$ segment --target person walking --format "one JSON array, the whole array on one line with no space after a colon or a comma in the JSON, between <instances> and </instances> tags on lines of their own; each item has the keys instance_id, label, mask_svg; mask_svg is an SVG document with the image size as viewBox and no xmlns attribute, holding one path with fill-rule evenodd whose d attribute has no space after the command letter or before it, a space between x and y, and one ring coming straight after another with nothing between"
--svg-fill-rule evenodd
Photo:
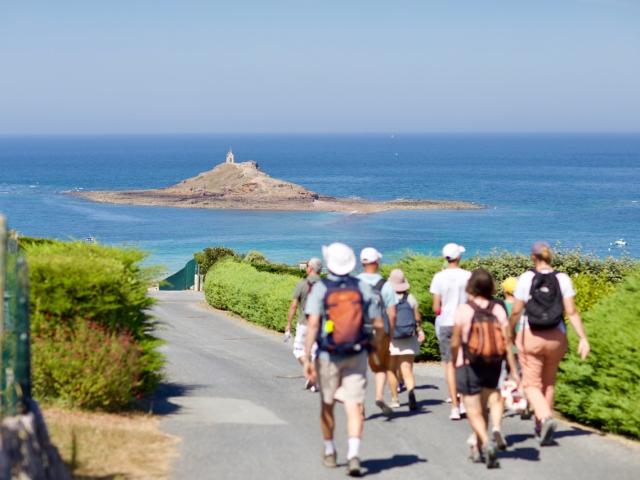
<instances>
[{"instance_id":1,"label":"person walking","mask_svg":"<svg viewBox=\"0 0 640 480\"><path fill-rule=\"evenodd\" d=\"M445 378L451 402L451 411L449 416L450 420L459 420L464 413L464 405L459 403L455 378L455 369L451 354L451 338L453 333L454 315L458 306L466 302L466 295L465 288L471 273L459 267L462 255L465 251L464 247L455 243L448 243L443 247L442 254L448 264L445 269L435 274L430 285L430 290L433 300L433 310L436 315L435 326Z\"/></svg>"},{"instance_id":2,"label":"person walking","mask_svg":"<svg viewBox=\"0 0 640 480\"><path fill-rule=\"evenodd\" d=\"M302 366L303 362L307 324L307 317L305 313L305 308L308 295L314 284L320 280L320 275L322 268L322 261L315 257L308 260L306 267L306 278L301 280L295 285L287 317L287 324L284 337L285 342L288 342L291 336L291 326L293 318L298 311L293 348L293 354ZM317 386L305 380L305 388L315 392ZM316 347L314 346L312 352L312 358L315 358L315 353Z\"/></svg>"},{"instance_id":3,"label":"person walking","mask_svg":"<svg viewBox=\"0 0 640 480\"><path fill-rule=\"evenodd\" d=\"M362 472L359 453L364 424L364 419L362 414L367 380L367 353L374 349L380 354L381 339L384 331L380 307L368 283L350 275L356 264L355 254L351 248L341 243L334 243L323 247L323 254L328 273L327 278L315 283L307 299L305 311L308 316L307 331L303 361L303 372L308 381L319 384L321 400L321 428L324 440L324 464L328 467L336 467L337 455L334 442L335 419L334 414L335 396L337 389L341 388L341 400L346 411L348 439L347 473L352 476L360 476ZM317 340L318 354L314 363L310 357L313 345Z\"/></svg>"},{"instance_id":4,"label":"person walking","mask_svg":"<svg viewBox=\"0 0 640 480\"><path fill-rule=\"evenodd\" d=\"M518 357L522 370L522 384L528 401L534 412L536 422L535 433L541 446L553 445L553 437L557 426L552 413L555 389L555 382L558 366L568 348L564 315L568 318L579 339L577 351L583 361L589 355L590 347L582 321L574 303L575 292L570 277L564 273L555 271L551 265L553 253L549 243L542 241L536 241L531 248L531 257L534 267L520 276L514 294L515 299L510 318L511 330L519 323L520 327L516 337Z\"/></svg>"},{"instance_id":5,"label":"person walking","mask_svg":"<svg viewBox=\"0 0 640 480\"><path fill-rule=\"evenodd\" d=\"M363 270L357 277L371 286L380 305L384 324L384 334L381 341L389 345L395 324L396 310L396 296L392 286L382 276L379 271L382 254L373 247L368 247L361 250L360 257ZM374 375L376 404L385 416L392 417L393 411L384 400L384 389L388 379L395 373L391 372L389 352L387 348L387 353L382 355L379 367L370 363ZM397 390L391 390L391 397L397 398Z\"/></svg>"},{"instance_id":6,"label":"person walking","mask_svg":"<svg viewBox=\"0 0 640 480\"><path fill-rule=\"evenodd\" d=\"M395 372L400 372L408 392L408 405L411 412L418 409L415 393L416 384L413 369L414 357L420 353L420 344L424 342L425 337L417 300L409 291L410 285L401 269L393 269L389 276L389 284L393 287L396 297L396 316L393 335L390 346L390 373L388 377L392 398L390 406L397 409L400 405L398 399L398 380Z\"/></svg>"},{"instance_id":7,"label":"person walking","mask_svg":"<svg viewBox=\"0 0 640 480\"><path fill-rule=\"evenodd\" d=\"M467 418L474 434L471 438L471 460L479 461L483 452L488 469L498 467L496 439L503 440L499 428L502 417L501 401L498 386L505 357L515 373L515 366L511 344L508 321L505 309L493 299L495 284L491 274L482 268L473 271L466 286L468 297L467 303L458 306L454 314L454 324L451 342L451 352L455 367L457 390L461 393L466 409ZM492 438L488 436L488 411L494 428Z\"/></svg>"}]
</instances>

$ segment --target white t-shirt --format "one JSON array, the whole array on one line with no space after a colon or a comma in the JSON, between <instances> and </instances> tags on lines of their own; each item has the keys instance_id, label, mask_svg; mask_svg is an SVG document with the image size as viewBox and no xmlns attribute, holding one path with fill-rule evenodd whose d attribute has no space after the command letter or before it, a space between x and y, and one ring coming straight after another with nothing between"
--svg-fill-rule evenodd
<instances>
[{"instance_id":1,"label":"white t-shirt","mask_svg":"<svg viewBox=\"0 0 640 480\"><path fill-rule=\"evenodd\" d=\"M458 305L466 303L467 297L465 289L472 272L459 268L448 268L439 272L433 277L430 288L430 293L440 295L442 304L440 315L437 316L435 321L436 333L442 327L453 327L454 323L454 315Z\"/></svg>"},{"instance_id":2,"label":"white t-shirt","mask_svg":"<svg viewBox=\"0 0 640 480\"><path fill-rule=\"evenodd\" d=\"M530 270L520 276L514 293L514 297L525 302L525 304L531 299L530 291L535 273ZM574 297L576 294L571 279L567 274L559 272L556 277L558 280L563 298ZM521 325L525 328L529 328L528 320L525 314L523 312L521 319ZM563 332L567 329L562 321L557 328L561 329ZM549 269L547 270L541 270L541 273L550 273L554 270Z\"/></svg>"}]
</instances>

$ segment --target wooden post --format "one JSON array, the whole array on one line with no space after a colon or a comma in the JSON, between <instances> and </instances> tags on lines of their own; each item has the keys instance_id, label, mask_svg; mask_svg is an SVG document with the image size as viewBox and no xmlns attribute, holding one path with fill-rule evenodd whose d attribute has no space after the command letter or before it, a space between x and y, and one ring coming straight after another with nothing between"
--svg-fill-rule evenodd
<instances>
[{"instance_id":1,"label":"wooden post","mask_svg":"<svg viewBox=\"0 0 640 480\"><path fill-rule=\"evenodd\" d=\"M4 331L5 315L9 313L6 311L5 292L6 270L6 254L7 236L6 219L0 214L0 417L4 417L5 413L4 404L4 396L6 384L5 367L2 354L3 350L5 332Z\"/></svg>"}]
</instances>

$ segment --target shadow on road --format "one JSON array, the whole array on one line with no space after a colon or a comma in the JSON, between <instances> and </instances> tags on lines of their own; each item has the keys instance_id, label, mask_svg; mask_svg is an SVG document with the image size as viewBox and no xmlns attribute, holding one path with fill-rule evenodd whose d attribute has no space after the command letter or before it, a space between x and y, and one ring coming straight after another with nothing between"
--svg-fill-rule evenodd
<instances>
[{"instance_id":1,"label":"shadow on road","mask_svg":"<svg viewBox=\"0 0 640 480\"><path fill-rule=\"evenodd\" d=\"M554 434L554 438L557 439L565 437L581 436L586 435L593 435L593 432L576 427L571 427L571 430L564 430L558 431Z\"/></svg>"},{"instance_id":2,"label":"shadow on road","mask_svg":"<svg viewBox=\"0 0 640 480\"><path fill-rule=\"evenodd\" d=\"M424 384L422 385L416 385L415 388L417 390L430 389L439 390L439 388L437 385L429 384Z\"/></svg>"},{"instance_id":3,"label":"shadow on road","mask_svg":"<svg viewBox=\"0 0 640 480\"><path fill-rule=\"evenodd\" d=\"M185 396L199 387L196 385L188 385L173 383L163 383L158 387L156 391L146 402L148 405L146 409L156 415L169 415L177 412L181 407L169 401L170 398L180 397Z\"/></svg>"},{"instance_id":4,"label":"shadow on road","mask_svg":"<svg viewBox=\"0 0 640 480\"><path fill-rule=\"evenodd\" d=\"M409 466L416 463L426 463L427 459L418 457L417 455L393 455L392 457L383 459L374 459L364 460L362 463L362 467L366 468L366 475L374 475L383 471Z\"/></svg>"},{"instance_id":5,"label":"shadow on road","mask_svg":"<svg viewBox=\"0 0 640 480\"><path fill-rule=\"evenodd\" d=\"M511 458L524 460L531 461L540 461L540 453L537 448L529 447L519 447L517 448L510 448L509 450L502 452L498 454L499 458Z\"/></svg>"}]
</instances>

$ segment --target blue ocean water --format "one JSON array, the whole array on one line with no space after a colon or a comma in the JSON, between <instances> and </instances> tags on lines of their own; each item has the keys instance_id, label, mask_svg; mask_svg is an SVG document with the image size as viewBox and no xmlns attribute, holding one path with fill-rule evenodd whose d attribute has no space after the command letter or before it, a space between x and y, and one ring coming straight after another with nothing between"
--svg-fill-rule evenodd
<instances>
[{"instance_id":1,"label":"blue ocean water","mask_svg":"<svg viewBox=\"0 0 640 480\"><path fill-rule=\"evenodd\" d=\"M150 252L150 262L164 265L168 272L179 269L195 252L207 246L224 245L243 251L259 250L275 261L294 262L319 253L321 245L338 239L359 248L373 244L390 260L409 250L436 254L444 243L455 240L472 253L501 249L524 252L535 239L545 239L566 248L578 248L603 256L611 254L640 257L640 135L379 135L62 136L38 136L0 137L0 211L7 216L12 227L27 235L82 239L90 234L103 243L136 245ZM358 215L327 213L194 210L99 204L63 195L69 189L140 189L166 186L209 169L221 162L231 145L238 161L253 159L270 175L298 183L323 194L378 199L409 198L454 199L478 202L488 207L478 211L421 211ZM622 237L628 242L627 248L610 247L610 243Z\"/></svg>"}]
</instances>

